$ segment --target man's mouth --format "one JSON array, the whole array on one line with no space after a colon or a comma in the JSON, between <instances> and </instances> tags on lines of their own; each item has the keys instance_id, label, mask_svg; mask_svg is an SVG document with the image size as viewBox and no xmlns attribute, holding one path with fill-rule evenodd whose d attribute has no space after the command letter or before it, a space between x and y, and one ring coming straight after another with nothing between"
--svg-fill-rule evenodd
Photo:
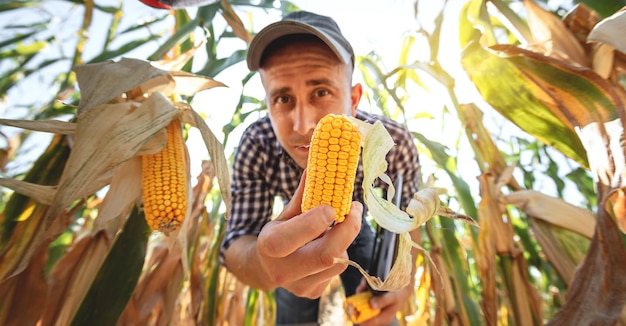
<instances>
[{"instance_id":1,"label":"man's mouth","mask_svg":"<svg viewBox=\"0 0 626 326\"><path fill-rule=\"evenodd\" d=\"M310 146L311 145L300 145L302 146L297 146L296 149L304 151L308 151Z\"/></svg>"}]
</instances>

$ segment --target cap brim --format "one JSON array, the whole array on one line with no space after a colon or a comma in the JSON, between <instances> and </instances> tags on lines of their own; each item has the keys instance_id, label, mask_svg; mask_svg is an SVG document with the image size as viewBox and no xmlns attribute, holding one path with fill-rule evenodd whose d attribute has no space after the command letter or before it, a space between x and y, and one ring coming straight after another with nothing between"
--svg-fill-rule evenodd
<instances>
[{"instance_id":1,"label":"cap brim","mask_svg":"<svg viewBox=\"0 0 626 326\"><path fill-rule=\"evenodd\" d=\"M284 36L296 34L310 34L316 36L326 43L341 61L347 64L351 64L352 60L351 55L344 48L325 33L309 25L295 21L286 20L274 23L267 26L252 39L247 54L247 63L249 70L254 71L260 69L262 55L265 51L268 45L277 39Z\"/></svg>"}]
</instances>

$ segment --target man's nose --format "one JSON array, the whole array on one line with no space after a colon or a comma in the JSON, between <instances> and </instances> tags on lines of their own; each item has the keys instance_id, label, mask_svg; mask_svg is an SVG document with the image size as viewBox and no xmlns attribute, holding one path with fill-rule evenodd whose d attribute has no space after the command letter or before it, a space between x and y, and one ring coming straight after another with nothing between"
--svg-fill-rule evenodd
<instances>
[{"instance_id":1,"label":"man's nose","mask_svg":"<svg viewBox=\"0 0 626 326\"><path fill-rule=\"evenodd\" d=\"M308 104L302 103L297 105L294 111L294 120L293 125L294 131L302 135L306 135L310 133L315 127L317 123L315 113L313 109Z\"/></svg>"}]
</instances>

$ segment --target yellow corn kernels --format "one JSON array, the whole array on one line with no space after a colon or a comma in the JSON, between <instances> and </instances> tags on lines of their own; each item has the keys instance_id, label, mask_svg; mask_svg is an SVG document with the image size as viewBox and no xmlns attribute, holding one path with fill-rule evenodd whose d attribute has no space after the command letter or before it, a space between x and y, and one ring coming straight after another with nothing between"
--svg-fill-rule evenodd
<instances>
[{"instance_id":1,"label":"yellow corn kernels","mask_svg":"<svg viewBox=\"0 0 626 326\"><path fill-rule=\"evenodd\" d=\"M369 291L364 291L351 296L347 298L344 303L344 309L349 319L352 323L357 324L361 323L375 317L380 314L380 310L375 310L371 308L369 301L373 294Z\"/></svg>"},{"instance_id":2,"label":"yellow corn kernels","mask_svg":"<svg viewBox=\"0 0 626 326\"><path fill-rule=\"evenodd\" d=\"M360 153L361 136L356 125L343 115L329 114L320 120L315 129L311 140L307 164L306 181L302 203L302 213L321 204L329 205L335 208L336 212L335 222L342 222L349 211L352 200L355 179Z\"/></svg>"},{"instance_id":3,"label":"yellow corn kernels","mask_svg":"<svg viewBox=\"0 0 626 326\"><path fill-rule=\"evenodd\" d=\"M144 210L146 220L151 229L160 231L167 234L178 229L183 221L187 210L186 161L185 146L181 131L181 126L179 121L175 119L167 127L167 143L163 150L157 153L142 156L142 179Z\"/></svg>"}]
</instances>

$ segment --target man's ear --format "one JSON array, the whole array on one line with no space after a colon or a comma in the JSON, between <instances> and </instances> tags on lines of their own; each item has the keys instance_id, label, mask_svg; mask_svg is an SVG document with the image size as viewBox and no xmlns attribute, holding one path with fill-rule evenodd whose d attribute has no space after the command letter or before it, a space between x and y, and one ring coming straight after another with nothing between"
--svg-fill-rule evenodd
<instances>
[{"instance_id":1,"label":"man's ear","mask_svg":"<svg viewBox=\"0 0 626 326\"><path fill-rule=\"evenodd\" d=\"M362 96L362 84L358 83L351 87L351 116L355 116L358 105Z\"/></svg>"}]
</instances>

